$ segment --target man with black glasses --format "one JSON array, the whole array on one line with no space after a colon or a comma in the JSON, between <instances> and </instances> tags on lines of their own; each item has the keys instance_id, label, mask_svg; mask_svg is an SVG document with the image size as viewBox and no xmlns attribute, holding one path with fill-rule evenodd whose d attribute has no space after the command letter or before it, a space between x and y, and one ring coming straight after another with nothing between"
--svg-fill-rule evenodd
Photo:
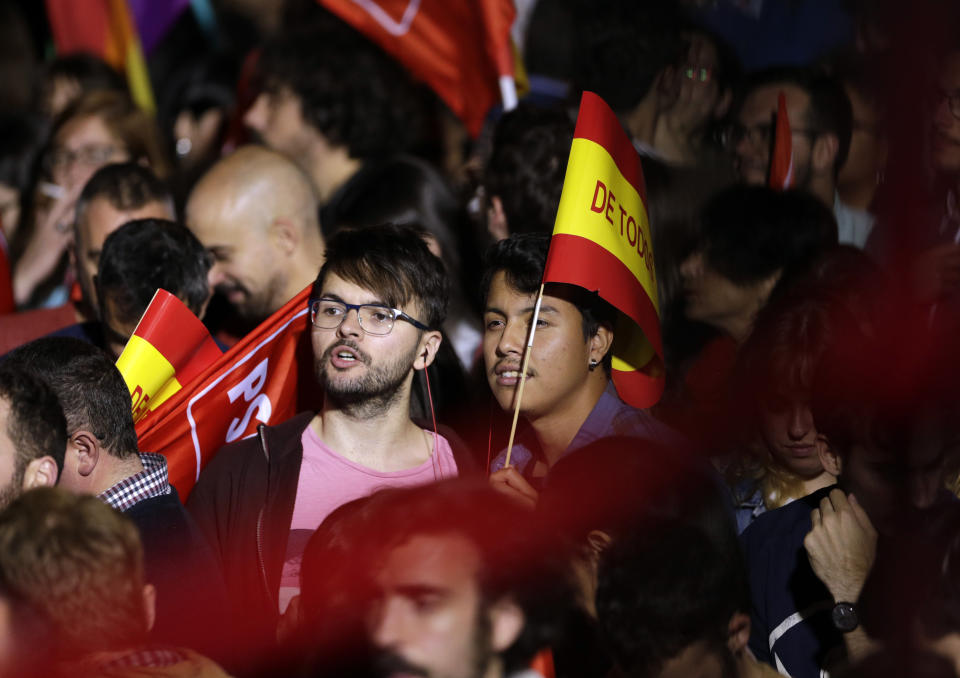
<instances>
[{"instance_id":1,"label":"man with black glasses","mask_svg":"<svg viewBox=\"0 0 960 678\"><path fill-rule=\"evenodd\" d=\"M810 192L833 210L839 221L847 208L836 195L837 176L847 157L852 133L853 117L850 101L839 82L819 71L800 68L777 68L757 73L750 79L734 116L735 122L728 131L726 143L732 153L737 174L743 183L761 185L768 184L779 95L784 95L791 133L793 172L793 187Z\"/></svg>"},{"instance_id":2,"label":"man with black glasses","mask_svg":"<svg viewBox=\"0 0 960 678\"><path fill-rule=\"evenodd\" d=\"M220 555L236 618L243 627L243 650L259 653L275 640L277 620L299 592L299 571L304 547L314 530L335 508L382 488L418 485L456 476L465 461L455 457L449 442L435 430L425 430L409 419L410 395L414 372L432 364L442 339L439 328L446 312L448 282L442 263L430 251L418 232L412 227L386 226L340 232L328 243L326 260L316 281L310 309L311 333L316 379L325 391L319 412L306 412L276 427L263 428L259 436L226 446L202 473L188 506ZM296 604L289 615L296 618Z\"/></svg>"}]
</instances>

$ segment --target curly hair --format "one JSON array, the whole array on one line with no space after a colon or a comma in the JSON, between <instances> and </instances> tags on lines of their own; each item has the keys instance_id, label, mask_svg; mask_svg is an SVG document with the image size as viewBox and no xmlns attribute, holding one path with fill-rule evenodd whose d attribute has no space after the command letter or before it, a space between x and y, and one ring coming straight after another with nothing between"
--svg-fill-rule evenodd
<instances>
[{"instance_id":1,"label":"curly hair","mask_svg":"<svg viewBox=\"0 0 960 678\"><path fill-rule=\"evenodd\" d=\"M346 28L301 30L279 36L265 45L257 68L261 90L275 94L286 88L299 99L304 120L324 136L332 145L345 146L352 158L365 159L411 150L418 140L418 131L424 127L419 93L404 69L375 46Z\"/></svg>"}]
</instances>

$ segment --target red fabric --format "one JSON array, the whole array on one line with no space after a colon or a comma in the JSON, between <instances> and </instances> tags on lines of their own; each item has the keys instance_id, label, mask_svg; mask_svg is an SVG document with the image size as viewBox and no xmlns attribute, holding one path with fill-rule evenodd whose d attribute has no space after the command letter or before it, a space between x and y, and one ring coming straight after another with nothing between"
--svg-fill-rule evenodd
<instances>
[{"instance_id":1,"label":"red fabric","mask_svg":"<svg viewBox=\"0 0 960 678\"><path fill-rule=\"evenodd\" d=\"M431 87L461 119L473 136L478 135L488 111L499 99L499 75L513 75L513 62L510 50L510 27L516 15L512 0L317 0L377 44L408 68L413 75Z\"/></svg>"},{"instance_id":2,"label":"red fabric","mask_svg":"<svg viewBox=\"0 0 960 678\"><path fill-rule=\"evenodd\" d=\"M13 293L12 282L12 274L7 252L6 247L0 248L0 315L9 314L13 313L16 309Z\"/></svg>"},{"instance_id":3,"label":"red fabric","mask_svg":"<svg viewBox=\"0 0 960 678\"><path fill-rule=\"evenodd\" d=\"M190 383L223 354L204 325L182 301L165 290L158 289L133 333L148 342L174 367L176 377L181 385Z\"/></svg>"},{"instance_id":4,"label":"red fabric","mask_svg":"<svg viewBox=\"0 0 960 678\"><path fill-rule=\"evenodd\" d=\"M773 153L770 167L769 186L776 190L785 190L791 188L794 182L794 170L792 152L792 137L784 92L780 91L778 98L778 108L776 119Z\"/></svg>"},{"instance_id":5,"label":"red fabric","mask_svg":"<svg viewBox=\"0 0 960 678\"><path fill-rule=\"evenodd\" d=\"M74 324L78 321L76 311L70 303L62 306L0 315L0 354L4 354L17 347L55 331Z\"/></svg>"},{"instance_id":6,"label":"red fabric","mask_svg":"<svg viewBox=\"0 0 960 678\"><path fill-rule=\"evenodd\" d=\"M137 430L141 450L164 454L167 459L171 482L185 500L202 469L223 444L255 434L258 423L276 424L317 403L317 388L312 376L312 353L309 340L307 303L311 290L307 287L202 373L138 423Z\"/></svg>"},{"instance_id":7,"label":"red fabric","mask_svg":"<svg viewBox=\"0 0 960 678\"><path fill-rule=\"evenodd\" d=\"M63 54L79 51L84 51L103 56L107 44L110 21L108 5L101 0L46 0L47 15L58 53Z\"/></svg>"}]
</instances>

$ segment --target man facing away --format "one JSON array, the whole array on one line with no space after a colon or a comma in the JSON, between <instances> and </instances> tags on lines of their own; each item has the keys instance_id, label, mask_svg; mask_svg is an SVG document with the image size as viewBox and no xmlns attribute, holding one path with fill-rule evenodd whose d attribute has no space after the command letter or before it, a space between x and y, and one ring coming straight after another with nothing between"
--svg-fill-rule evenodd
<instances>
[{"instance_id":1,"label":"man facing away","mask_svg":"<svg viewBox=\"0 0 960 678\"><path fill-rule=\"evenodd\" d=\"M532 506L538 497L534 485L540 484L550 467L563 456L599 438L617 434L663 442L679 442L682 438L646 411L633 408L621 401L610 379L610 369L614 311L600 299L576 286L550 283L544 292L520 413L535 435L528 445L514 445L510 467L505 467L505 450L492 463L492 484ZM493 246L488 253L483 285L485 300L483 350L488 383L501 409L512 411L520 376L523 353L549 246L549 236L536 234L517 234Z\"/></svg>"},{"instance_id":2,"label":"man facing away","mask_svg":"<svg viewBox=\"0 0 960 678\"><path fill-rule=\"evenodd\" d=\"M438 329L445 315L448 284L442 265L412 227L385 226L339 232L328 243L327 258L317 278L310 308L311 334L316 378L325 393L318 412L303 413L280 425L262 429L259 436L226 446L202 473L188 506L220 556L246 650L255 653L274 643L277 619L299 592L299 568L306 542L320 523L338 506L387 486L421 485L457 475L466 461L455 457L447 439L412 422L409 415L411 387L414 373L432 364L442 338Z\"/></svg>"},{"instance_id":3,"label":"man facing away","mask_svg":"<svg viewBox=\"0 0 960 678\"><path fill-rule=\"evenodd\" d=\"M7 364L29 370L46 383L60 401L66 421L66 454L58 486L75 493L92 495L128 516L139 529L145 554L146 571L157 592L155 637L219 657L227 632L224 626L226 601L223 583L210 548L183 506L175 489L169 484L166 459L163 455L140 451L132 415L130 393L111 357L91 344L72 337L47 337L30 342L8 355Z\"/></svg>"}]
</instances>

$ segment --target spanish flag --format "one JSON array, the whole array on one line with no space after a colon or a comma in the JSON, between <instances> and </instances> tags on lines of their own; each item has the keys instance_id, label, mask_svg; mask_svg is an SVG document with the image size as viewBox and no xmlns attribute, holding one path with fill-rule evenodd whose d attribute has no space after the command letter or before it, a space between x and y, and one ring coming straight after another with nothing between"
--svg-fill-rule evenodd
<instances>
[{"instance_id":1,"label":"spanish flag","mask_svg":"<svg viewBox=\"0 0 960 678\"><path fill-rule=\"evenodd\" d=\"M606 103L594 93L584 91L545 270L543 282L569 283L593 291L621 312L614 334L612 377L620 398L636 408L650 407L658 401L664 386L663 354L651 233L645 203L645 186L639 157L616 116Z\"/></svg>"},{"instance_id":2,"label":"spanish flag","mask_svg":"<svg viewBox=\"0 0 960 678\"><path fill-rule=\"evenodd\" d=\"M143 110L153 113L156 107L139 34L127 0L46 0L47 14L58 54L82 51L90 52L99 56L119 71L125 73L133 100Z\"/></svg>"},{"instance_id":3,"label":"spanish flag","mask_svg":"<svg viewBox=\"0 0 960 678\"><path fill-rule=\"evenodd\" d=\"M776 115L774 141L770 165L769 180L769 186L776 190L785 190L791 188L794 182L794 168L792 152L792 135L789 122L785 97L782 91L778 94L778 110Z\"/></svg>"},{"instance_id":4,"label":"spanish flag","mask_svg":"<svg viewBox=\"0 0 960 678\"><path fill-rule=\"evenodd\" d=\"M199 375L223 354L201 321L176 297L159 288L117 361L117 366L124 378L131 393L134 421L138 421Z\"/></svg>"}]
</instances>

